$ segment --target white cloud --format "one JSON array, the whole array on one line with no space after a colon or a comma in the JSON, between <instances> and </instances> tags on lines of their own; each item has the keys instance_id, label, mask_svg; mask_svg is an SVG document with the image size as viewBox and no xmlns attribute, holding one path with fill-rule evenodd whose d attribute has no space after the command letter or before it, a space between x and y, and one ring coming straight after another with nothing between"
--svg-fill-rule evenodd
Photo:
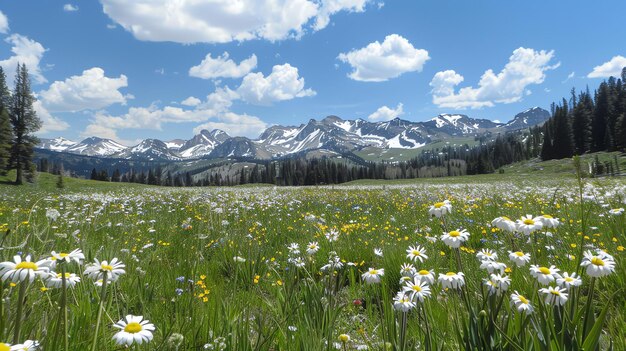
<instances>
[{"instance_id":1,"label":"white cloud","mask_svg":"<svg viewBox=\"0 0 626 351\"><path fill-rule=\"evenodd\" d=\"M290 100L299 97L313 96L317 93L310 89L304 89L305 83L304 78L299 77L298 69L287 63L282 65L275 65L271 71L273 72L266 77L261 73L250 73L244 77L240 87L236 90L240 98L249 103L259 105L268 105L277 101Z\"/></svg>"},{"instance_id":2,"label":"white cloud","mask_svg":"<svg viewBox=\"0 0 626 351\"><path fill-rule=\"evenodd\" d=\"M404 114L403 108L403 104L399 103L395 109L390 108L387 106L383 106L373 113L368 116L369 121L386 121L391 120Z\"/></svg>"},{"instance_id":3,"label":"white cloud","mask_svg":"<svg viewBox=\"0 0 626 351\"><path fill-rule=\"evenodd\" d=\"M153 41L169 41L183 43L223 43L256 39L264 39L273 41L300 37L308 31L320 30L328 24L330 16L341 11L361 12L367 0L215 0L209 1L187 0L101 0L103 10L110 18L135 36L138 40Z\"/></svg>"},{"instance_id":4,"label":"white cloud","mask_svg":"<svg viewBox=\"0 0 626 351\"><path fill-rule=\"evenodd\" d=\"M199 65L191 67L189 70L189 76L206 79L227 78L240 78L251 72L257 65L257 58L254 54L247 59L243 60L238 64L231 60L228 53L226 52L216 58L212 58L209 52Z\"/></svg>"},{"instance_id":5,"label":"white cloud","mask_svg":"<svg viewBox=\"0 0 626 351\"><path fill-rule=\"evenodd\" d=\"M267 123L266 123L257 117L245 114L240 115L232 112L227 112L217 116L215 121L211 121L200 125L194 128L194 134L198 134L203 129L209 130L218 129L222 130L233 136L240 136L257 137L260 133L262 131L267 128Z\"/></svg>"},{"instance_id":6,"label":"white cloud","mask_svg":"<svg viewBox=\"0 0 626 351\"><path fill-rule=\"evenodd\" d=\"M67 12L74 12L79 10L80 9L76 6L68 3L63 6L63 10Z\"/></svg>"},{"instance_id":7,"label":"white cloud","mask_svg":"<svg viewBox=\"0 0 626 351\"><path fill-rule=\"evenodd\" d=\"M348 76L353 80L369 82L378 82L385 81L399 76L404 73L416 71L421 72L425 63L429 58L428 51L421 49L417 49L405 38L397 34L391 34L386 37L383 43L376 41L367 45L366 47L339 54L338 59L345 63L349 63L353 70Z\"/></svg>"},{"instance_id":8,"label":"white cloud","mask_svg":"<svg viewBox=\"0 0 626 351\"><path fill-rule=\"evenodd\" d=\"M69 129L70 125L64 121L56 117L52 116L46 108L42 105L40 100L35 100L33 103L33 107L37 115L42 121L42 125L41 129L36 134L44 134L52 132L63 131Z\"/></svg>"},{"instance_id":9,"label":"white cloud","mask_svg":"<svg viewBox=\"0 0 626 351\"><path fill-rule=\"evenodd\" d=\"M364 12L366 4L370 1L368 0L323 0L319 9L316 20L314 26L314 30L319 30L324 28L328 25L330 21L330 17L338 12L342 11L357 12Z\"/></svg>"},{"instance_id":10,"label":"white cloud","mask_svg":"<svg viewBox=\"0 0 626 351\"><path fill-rule=\"evenodd\" d=\"M6 34L9 30L9 24L8 19L5 14L1 11L0 12L0 33Z\"/></svg>"},{"instance_id":11,"label":"white cloud","mask_svg":"<svg viewBox=\"0 0 626 351\"><path fill-rule=\"evenodd\" d=\"M12 50L13 55L7 59L0 61L0 65L4 70L7 76L7 81L9 85L14 81L17 64L25 64L34 82L39 84L47 82L46 78L42 74L39 64L46 50L40 43L19 34L13 34L4 40L12 45L11 52Z\"/></svg>"},{"instance_id":12,"label":"white cloud","mask_svg":"<svg viewBox=\"0 0 626 351\"><path fill-rule=\"evenodd\" d=\"M182 105L189 106L196 106L200 104L201 102L201 100L195 97L191 96L181 102Z\"/></svg>"},{"instance_id":13,"label":"white cloud","mask_svg":"<svg viewBox=\"0 0 626 351\"><path fill-rule=\"evenodd\" d=\"M615 77L620 77L623 68L626 67L626 57L619 55L618 56L614 56L611 60L600 65L594 67L593 71L586 76L589 78L607 78L612 76Z\"/></svg>"},{"instance_id":14,"label":"white cloud","mask_svg":"<svg viewBox=\"0 0 626 351\"><path fill-rule=\"evenodd\" d=\"M90 69L83 71L81 76L72 76L62 81L54 81L47 90L40 92L41 99L46 107L52 111L68 111L73 112L90 109L95 110L103 108L116 103L125 104L129 96L124 95L118 90L128 86L126 75L121 75L117 78L112 78L106 77L103 68L95 67Z\"/></svg>"},{"instance_id":15,"label":"white cloud","mask_svg":"<svg viewBox=\"0 0 626 351\"><path fill-rule=\"evenodd\" d=\"M464 87L455 93L455 87L463 81L463 76L452 70L437 72L429 84L432 88L433 101L438 107L458 109L490 107L498 103L511 103L519 101L526 95L530 94L529 85L543 83L546 71L557 68L561 63L551 64L555 51L537 51L533 49L520 47L513 52L504 68L497 75L490 69L484 72L478 83L478 87Z\"/></svg>"}]
</instances>

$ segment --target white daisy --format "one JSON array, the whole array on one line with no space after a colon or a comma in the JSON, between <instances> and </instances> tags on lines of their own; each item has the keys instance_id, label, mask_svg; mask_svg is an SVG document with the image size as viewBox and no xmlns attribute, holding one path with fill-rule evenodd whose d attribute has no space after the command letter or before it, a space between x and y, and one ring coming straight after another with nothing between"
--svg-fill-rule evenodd
<instances>
[{"instance_id":1,"label":"white daisy","mask_svg":"<svg viewBox=\"0 0 626 351\"><path fill-rule=\"evenodd\" d=\"M393 303L394 309L404 312L407 312L415 307L416 305L409 296L402 291L399 291L393 299Z\"/></svg>"},{"instance_id":2,"label":"white daisy","mask_svg":"<svg viewBox=\"0 0 626 351\"><path fill-rule=\"evenodd\" d=\"M80 265L84 261L85 257L80 249L75 249L69 253L59 252L52 251L50 259L51 263L51 268L56 268L56 264L63 262L69 263L73 261Z\"/></svg>"},{"instance_id":3,"label":"white daisy","mask_svg":"<svg viewBox=\"0 0 626 351\"><path fill-rule=\"evenodd\" d=\"M566 287L564 288L569 289L572 287L576 287L582 285L582 280L578 277L576 273L572 273L570 274L564 271L562 275L557 273L556 276L556 283L561 287Z\"/></svg>"},{"instance_id":4,"label":"white daisy","mask_svg":"<svg viewBox=\"0 0 626 351\"><path fill-rule=\"evenodd\" d=\"M557 218L555 218L550 215L545 214L543 215L538 217L539 220L545 228L554 228L558 227L561 223L560 222Z\"/></svg>"},{"instance_id":5,"label":"white daisy","mask_svg":"<svg viewBox=\"0 0 626 351\"><path fill-rule=\"evenodd\" d=\"M545 295L545 303L552 305L564 305L568 299L567 289L556 287L543 288L539 290L540 293Z\"/></svg>"},{"instance_id":6,"label":"white daisy","mask_svg":"<svg viewBox=\"0 0 626 351\"><path fill-rule=\"evenodd\" d=\"M429 257L426 254L426 250L422 247L418 245L416 246L411 246L406 250L407 254L407 258L415 262L419 260L419 262L422 262Z\"/></svg>"},{"instance_id":7,"label":"white daisy","mask_svg":"<svg viewBox=\"0 0 626 351\"><path fill-rule=\"evenodd\" d=\"M28 340L27 340L22 344L17 344L12 346L7 350L14 351L35 351L40 350L40 346L38 341Z\"/></svg>"},{"instance_id":8,"label":"white daisy","mask_svg":"<svg viewBox=\"0 0 626 351\"><path fill-rule=\"evenodd\" d=\"M117 345L125 345L129 346L135 343L139 344L146 343L152 340L153 336L152 332L155 330L155 326L147 320L143 320L143 316L139 316L127 315L126 317L112 326L121 330L113 336L113 339Z\"/></svg>"},{"instance_id":9,"label":"white daisy","mask_svg":"<svg viewBox=\"0 0 626 351\"><path fill-rule=\"evenodd\" d=\"M420 280L421 281L431 285L434 284L435 279L434 272L433 270L426 270L422 269L415 274L415 278L419 278Z\"/></svg>"},{"instance_id":10,"label":"white daisy","mask_svg":"<svg viewBox=\"0 0 626 351\"><path fill-rule=\"evenodd\" d=\"M21 282L27 280L32 283L36 277L46 278L49 273L49 267L50 262L47 260L42 260L35 262L31 262L31 256L27 255L23 261L21 256L15 255L13 258L14 262L8 261L0 263L0 278L3 282L9 280L15 283Z\"/></svg>"},{"instance_id":11,"label":"white daisy","mask_svg":"<svg viewBox=\"0 0 626 351\"><path fill-rule=\"evenodd\" d=\"M511 305L516 307L516 308L518 312L527 314L527 315L532 313L534 309L533 308L529 300L522 295L515 291L511 296Z\"/></svg>"},{"instance_id":12,"label":"white daisy","mask_svg":"<svg viewBox=\"0 0 626 351\"><path fill-rule=\"evenodd\" d=\"M374 253L376 256L383 257L383 253L382 249L378 248L375 248L374 251Z\"/></svg>"},{"instance_id":13,"label":"white daisy","mask_svg":"<svg viewBox=\"0 0 626 351\"><path fill-rule=\"evenodd\" d=\"M543 225L542 221L541 221L540 217L533 218L532 215L527 215L522 217L516 222L517 230L518 231L527 235L537 230L542 229Z\"/></svg>"},{"instance_id":14,"label":"white daisy","mask_svg":"<svg viewBox=\"0 0 626 351\"><path fill-rule=\"evenodd\" d=\"M85 269L84 274L95 280L103 279L105 272L107 276L107 281L116 281L121 275L125 273L125 265L115 257L111 262L105 261L107 260L99 261L98 259L94 259L94 263L88 264Z\"/></svg>"},{"instance_id":15,"label":"white daisy","mask_svg":"<svg viewBox=\"0 0 626 351\"><path fill-rule=\"evenodd\" d=\"M368 271L362 274L362 278L367 284L371 284L380 283L382 275L383 277L384 275L384 269L379 269L369 268Z\"/></svg>"},{"instance_id":16,"label":"white daisy","mask_svg":"<svg viewBox=\"0 0 626 351\"><path fill-rule=\"evenodd\" d=\"M438 202L429 207L429 212L428 210L429 215L434 216L438 218L442 217L442 216L451 212L452 208L450 201L446 200L442 201L444 202Z\"/></svg>"},{"instance_id":17,"label":"white daisy","mask_svg":"<svg viewBox=\"0 0 626 351\"><path fill-rule=\"evenodd\" d=\"M307 246L307 247L306 251L308 255L312 255L316 253L319 249L319 247L318 242L309 242Z\"/></svg>"},{"instance_id":18,"label":"white daisy","mask_svg":"<svg viewBox=\"0 0 626 351\"><path fill-rule=\"evenodd\" d=\"M46 286L53 288L62 288L62 274L60 273L51 272L48 278ZM72 288L80 281L80 277L73 273L69 273L65 272L66 284L67 288Z\"/></svg>"},{"instance_id":19,"label":"white daisy","mask_svg":"<svg viewBox=\"0 0 626 351\"><path fill-rule=\"evenodd\" d=\"M335 229L331 229L329 232L325 233L325 235L326 239L330 242L334 242L338 240L339 234L339 232Z\"/></svg>"},{"instance_id":20,"label":"white daisy","mask_svg":"<svg viewBox=\"0 0 626 351\"><path fill-rule=\"evenodd\" d=\"M511 279L507 276L503 276L499 274L491 274L489 279L484 282L488 286L490 294L494 294L495 293L499 294L503 292L507 291L511 283Z\"/></svg>"},{"instance_id":21,"label":"white daisy","mask_svg":"<svg viewBox=\"0 0 626 351\"><path fill-rule=\"evenodd\" d=\"M401 266L400 273L403 276L408 276L413 277L417 271L413 264L409 263L405 263Z\"/></svg>"},{"instance_id":22,"label":"white daisy","mask_svg":"<svg viewBox=\"0 0 626 351\"><path fill-rule=\"evenodd\" d=\"M609 214L614 216L618 216L623 214L624 212L624 208L615 208L617 209L613 209L609 210Z\"/></svg>"},{"instance_id":23,"label":"white daisy","mask_svg":"<svg viewBox=\"0 0 626 351\"><path fill-rule=\"evenodd\" d=\"M544 285L547 285L555 281L556 276L559 271L554 265L547 267L541 267L537 265L531 265L530 270L530 274L538 280L538 282Z\"/></svg>"},{"instance_id":24,"label":"white daisy","mask_svg":"<svg viewBox=\"0 0 626 351\"><path fill-rule=\"evenodd\" d=\"M530 262L530 254L522 252L523 251L517 251L515 252L509 251L509 259L519 267L521 267L525 265Z\"/></svg>"},{"instance_id":25,"label":"white daisy","mask_svg":"<svg viewBox=\"0 0 626 351\"><path fill-rule=\"evenodd\" d=\"M492 273L497 270L501 273L505 273L504 272L507 267L505 263L489 260L485 260L481 262L480 269L485 269L490 273Z\"/></svg>"},{"instance_id":26,"label":"white daisy","mask_svg":"<svg viewBox=\"0 0 626 351\"><path fill-rule=\"evenodd\" d=\"M470 234L464 229L462 230L456 230L445 233L441 236L441 240L447 245L452 248L459 248L462 243L468 240Z\"/></svg>"},{"instance_id":27,"label":"white daisy","mask_svg":"<svg viewBox=\"0 0 626 351\"><path fill-rule=\"evenodd\" d=\"M586 272L588 276L595 277L602 277L610 274L615 271L615 263L614 258L610 255L602 251L598 251L595 255L590 251L585 251L584 256L580 266L586 267Z\"/></svg>"},{"instance_id":28,"label":"white daisy","mask_svg":"<svg viewBox=\"0 0 626 351\"><path fill-rule=\"evenodd\" d=\"M516 223L507 217L503 216L495 218L491 223L493 227L494 226L504 231L512 232L516 231Z\"/></svg>"},{"instance_id":29,"label":"white daisy","mask_svg":"<svg viewBox=\"0 0 626 351\"><path fill-rule=\"evenodd\" d=\"M442 288L449 288L454 289L461 288L465 283L464 278L464 274L461 272L456 273L452 272L449 272L445 274L439 274L438 281L442 284Z\"/></svg>"},{"instance_id":30,"label":"white daisy","mask_svg":"<svg viewBox=\"0 0 626 351\"><path fill-rule=\"evenodd\" d=\"M481 249L476 255L477 257L480 261L491 260L493 261L498 259L498 255L495 251L488 249Z\"/></svg>"},{"instance_id":31,"label":"white daisy","mask_svg":"<svg viewBox=\"0 0 626 351\"><path fill-rule=\"evenodd\" d=\"M403 291L410 296L413 301L425 302L424 301L425 298L430 297L431 293L430 288L426 283L422 281L416 276L413 281L407 281L404 286Z\"/></svg>"}]
</instances>

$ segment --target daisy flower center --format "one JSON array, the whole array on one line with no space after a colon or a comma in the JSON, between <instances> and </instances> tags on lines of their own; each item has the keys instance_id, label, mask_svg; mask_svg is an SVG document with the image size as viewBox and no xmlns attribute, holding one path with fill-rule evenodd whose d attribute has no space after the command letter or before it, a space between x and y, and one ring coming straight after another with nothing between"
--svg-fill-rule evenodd
<instances>
[{"instance_id":1,"label":"daisy flower center","mask_svg":"<svg viewBox=\"0 0 626 351\"><path fill-rule=\"evenodd\" d=\"M417 292L421 292L422 290L422 288L418 285L414 285L412 288L413 290Z\"/></svg>"},{"instance_id":2,"label":"daisy flower center","mask_svg":"<svg viewBox=\"0 0 626 351\"><path fill-rule=\"evenodd\" d=\"M434 204L434 207L438 209L444 206L446 204L443 202L438 202Z\"/></svg>"},{"instance_id":3,"label":"daisy flower center","mask_svg":"<svg viewBox=\"0 0 626 351\"><path fill-rule=\"evenodd\" d=\"M524 304L528 304L529 303L528 299L527 299L523 296L522 295L518 295L519 300Z\"/></svg>"},{"instance_id":4,"label":"daisy flower center","mask_svg":"<svg viewBox=\"0 0 626 351\"><path fill-rule=\"evenodd\" d=\"M448 276L453 276L457 274L453 272L449 272L445 274Z\"/></svg>"},{"instance_id":5,"label":"daisy flower center","mask_svg":"<svg viewBox=\"0 0 626 351\"><path fill-rule=\"evenodd\" d=\"M70 273L65 273L65 278L68 279L70 278ZM58 279L62 278L62 274L61 273L57 273L57 278L60 278Z\"/></svg>"},{"instance_id":6,"label":"daisy flower center","mask_svg":"<svg viewBox=\"0 0 626 351\"><path fill-rule=\"evenodd\" d=\"M510 218L506 217L507 216L502 216L501 218L507 221L511 221Z\"/></svg>"},{"instance_id":7,"label":"daisy flower center","mask_svg":"<svg viewBox=\"0 0 626 351\"><path fill-rule=\"evenodd\" d=\"M560 296L560 292L557 290L552 290L549 292L553 295Z\"/></svg>"},{"instance_id":8,"label":"daisy flower center","mask_svg":"<svg viewBox=\"0 0 626 351\"><path fill-rule=\"evenodd\" d=\"M135 322L130 322L132 323L128 323L124 329L125 332L132 333L132 334L137 333L143 330L142 326L139 323Z\"/></svg>"},{"instance_id":9,"label":"daisy flower center","mask_svg":"<svg viewBox=\"0 0 626 351\"><path fill-rule=\"evenodd\" d=\"M114 268L110 265L102 264L101 267L101 269L109 271L112 271L113 269Z\"/></svg>"},{"instance_id":10,"label":"daisy flower center","mask_svg":"<svg viewBox=\"0 0 626 351\"><path fill-rule=\"evenodd\" d=\"M598 257L594 257L591 259L591 263L597 266L604 266L604 261Z\"/></svg>"},{"instance_id":11,"label":"daisy flower center","mask_svg":"<svg viewBox=\"0 0 626 351\"><path fill-rule=\"evenodd\" d=\"M378 271L374 269L373 269L368 272L372 275L377 275L378 273Z\"/></svg>"},{"instance_id":12,"label":"daisy flower center","mask_svg":"<svg viewBox=\"0 0 626 351\"><path fill-rule=\"evenodd\" d=\"M451 231L450 233L449 231L449 236L453 237L457 237L460 236L460 232L458 231Z\"/></svg>"},{"instance_id":13,"label":"daisy flower center","mask_svg":"<svg viewBox=\"0 0 626 351\"><path fill-rule=\"evenodd\" d=\"M550 219L554 218L550 215L543 215L544 218Z\"/></svg>"},{"instance_id":14,"label":"daisy flower center","mask_svg":"<svg viewBox=\"0 0 626 351\"><path fill-rule=\"evenodd\" d=\"M430 272L426 270L420 270L418 273L421 275L429 275Z\"/></svg>"},{"instance_id":15,"label":"daisy flower center","mask_svg":"<svg viewBox=\"0 0 626 351\"><path fill-rule=\"evenodd\" d=\"M38 268L38 267L35 263L31 262L21 262L16 265L15 269L26 269L37 270Z\"/></svg>"},{"instance_id":16,"label":"daisy flower center","mask_svg":"<svg viewBox=\"0 0 626 351\"><path fill-rule=\"evenodd\" d=\"M524 224L529 225L533 225L535 224L534 220L530 219L525 219L523 222Z\"/></svg>"},{"instance_id":17,"label":"daisy flower center","mask_svg":"<svg viewBox=\"0 0 626 351\"><path fill-rule=\"evenodd\" d=\"M412 254L415 256L420 256L421 254L421 252L417 250L412 250Z\"/></svg>"},{"instance_id":18,"label":"daisy flower center","mask_svg":"<svg viewBox=\"0 0 626 351\"><path fill-rule=\"evenodd\" d=\"M571 282L575 280L574 279L570 277L566 277L564 280L567 282Z\"/></svg>"},{"instance_id":19,"label":"daisy flower center","mask_svg":"<svg viewBox=\"0 0 626 351\"><path fill-rule=\"evenodd\" d=\"M539 270L541 273L547 275L547 274L551 274L550 269L549 269L545 267L540 267Z\"/></svg>"},{"instance_id":20,"label":"daisy flower center","mask_svg":"<svg viewBox=\"0 0 626 351\"><path fill-rule=\"evenodd\" d=\"M66 253L59 253L59 256L62 258L64 258L68 256L68 254Z\"/></svg>"},{"instance_id":21,"label":"daisy flower center","mask_svg":"<svg viewBox=\"0 0 626 351\"><path fill-rule=\"evenodd\" d=\"M0 351L10 351L10 347L8 345L4 343L0 343Z\"/></svg>"},{"instance_id":22,"label":"daisy flower center","mask_svg":"<svg viewBox=\"0 0 626 351\"><path fill-rule=\"evenodd\" d=\"M515 255L519 257L525 256L524 255L524 253L520 251L516 251L518 252L515 252Z\"/></svg>"}]
</instances>

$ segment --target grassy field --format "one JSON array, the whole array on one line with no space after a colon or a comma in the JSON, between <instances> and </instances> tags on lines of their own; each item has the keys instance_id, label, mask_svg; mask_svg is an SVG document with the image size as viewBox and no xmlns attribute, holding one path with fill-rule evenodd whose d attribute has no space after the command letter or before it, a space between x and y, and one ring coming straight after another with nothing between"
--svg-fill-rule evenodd
<instances>
[{"instance_id":1,"label":"grassy field","mask_svg":"<svg viewBox=\"0 0 626 351\"><path fill-rule=\"evenodd\" d=\"M283 188L264 186L177 189L65 179L66 189L57 190L56 177L42 173L36 184L22 186L0 185L0 231L3 235L0 262L11 262L15 255L35 261L50 259L52 251L68 253L79 248L86 258L79 263L37 262L40 273L31 283L2 272L0 341L16 344L37 339L43 350L122 350L112 338L121 330L112 326L126 315L140 315L155 325L150 343L130 346L138 350L454 350L592 350L626 350L626 306L624 258L626 215L611 210L625 207L626 183L624 179L585 179L579 184L571 165L542 164L542 171L516 164L502 174L469 177L388 182L361 181L335 187ZM88 274L95 259L109 263L95 267L106 272L113 257L123 261L125 273L103 287ZM508 232L506 219L496 226L491 221L505 215L515 221L529 213L537 226L527 235L523 226ZM76 273L81 280L72 287L59 288L45 271ZM556 279L567 273L579 275L582 284L545 294L539 289L557 286ZM600 258L608 275L593 278L582 265L586 250L596 269ZM448 232L454 239L457 231L467 230L469 237L456 249L441 237ZM555 280L544 286L531 272L531 266L560 269L539 278ZM434 204L448 200L452 211L438 218L429 213ZM510 252L529 253L529 262L520 267L509 258ZM567 300L555 307L544 300L556 297ZM462 287L448 285L459 280L463 272ZM517 309L529 306L534 310L528 314ZM559 224L546 218L550 214Z\"/></svg>"}]
</instances>

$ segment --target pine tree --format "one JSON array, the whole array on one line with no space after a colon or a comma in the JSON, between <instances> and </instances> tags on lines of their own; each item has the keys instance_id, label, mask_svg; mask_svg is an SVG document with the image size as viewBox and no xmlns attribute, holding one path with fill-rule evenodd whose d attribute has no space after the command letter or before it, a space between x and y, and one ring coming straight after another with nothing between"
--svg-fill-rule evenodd
<instances>
[{"instance_id":1,"label":"pine tree","mask_svg":"<svg viewBox=\"0 0 626 351\"><path fill-rule=\"evenodd\" d=\"M64 178L64 169L62 164L61 164L58 177L57 179L56 186L58 189L62 189L65 187Z\"/></svg>"},{"instance_id":2,"label":"pine tree","mask_svg":"<svg viewBox=\"0 0 626 351\"><path fill-rule=\"evenodd\" d=\"M6 82L6 77L1 66L0 68L0 175L5 175L8 167L11 154L11 147L13 136L10 118L11 95Z\"/></svg>"},{"instance_id":3,"label":"pine tree","mask_svg":"<svg viewBox=\"0 0 626 351\"><path fill-rule=\"evenodd\" d=\"M596 93L595 102L595 107L591 125L592 139L591 151L594 152L606 150L607 147L606 142L607 117L609 113L609 88L607 83L603 82Z\"/></svg>"},{"instance_id":4,"label":"pine tree","mask_svg":"<svg viewBox=\"0 0 626 351\"><path fill-rule=\"evenodd\" d=\"M30 78L25 64L18 65L11 107L10 118L13 129L14 140L11 151L10 167L16 169L16 177L15 184L23 184L24 178L28 181L32 181L34 177L36 168L33 162L33 157L34 147L38 144L38 139L32 134L41 128L42 122L37 116L33 107L34 97L30 87Z\"/></svg>"}]
</instances>

